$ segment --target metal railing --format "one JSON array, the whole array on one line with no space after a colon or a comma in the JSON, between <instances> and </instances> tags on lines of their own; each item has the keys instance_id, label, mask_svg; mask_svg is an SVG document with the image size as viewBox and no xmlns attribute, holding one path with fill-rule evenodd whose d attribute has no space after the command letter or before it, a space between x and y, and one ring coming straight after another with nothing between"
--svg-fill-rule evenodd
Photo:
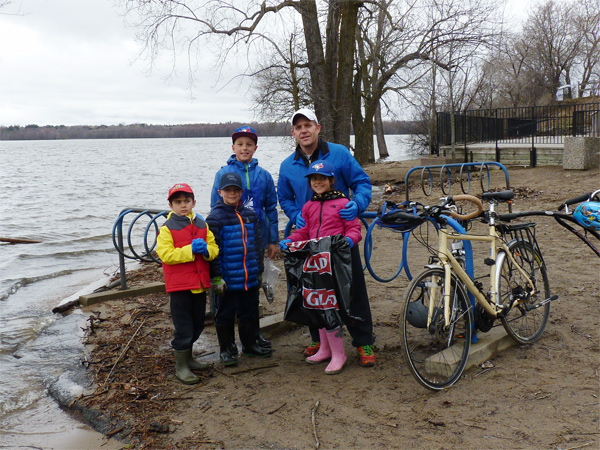
<instances>
[{"instance_id":1,"label":"metal railing","mask_svg":"<svg viewBox=\"0 0 600 450\"><path fill-rule=\"evenodd\" d=\"M506 144L514 143L521 144L542 144L563 143L565 136L600 136L600 103L589 103L585 104L565 104L542 106L473 110L454 113L454 123L455 143L459 145L476 143L491 142ZM437 150L439 155L439 145L451 145L451 129L452 114L447 112L437 112Z\"/></svg>"}]
</instances>

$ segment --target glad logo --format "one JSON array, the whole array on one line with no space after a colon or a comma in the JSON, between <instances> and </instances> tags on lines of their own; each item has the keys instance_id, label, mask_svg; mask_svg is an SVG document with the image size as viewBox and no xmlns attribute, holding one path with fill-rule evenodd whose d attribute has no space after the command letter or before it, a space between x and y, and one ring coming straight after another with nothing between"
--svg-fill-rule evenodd
<instances>
[{"instance_id":1,"label":"glad logo","mask_svg":"<svg viewBox=\"0 0 600 450\"><path fill-rule=\"evenodd\" d=\"M331 257L329 252L324 252L313 255L309 255L306 259L303 268L303 272L306 273L316 272L320 274L332 274L331 261Z\"/></svg>"},{"instance_id":2,"label":"glad logo","mask_svg":"<svg viewBox=\"0 0 600 450\"><path fill-rule=\"evenodd\" d=\"M336 296L334 290L320 289L312 290L314 289L307 289L303 287L304 307L310 309L318 309L322 310L329 309L334 309L338 310L339 308Z\"/></svg>"}]
</instances>

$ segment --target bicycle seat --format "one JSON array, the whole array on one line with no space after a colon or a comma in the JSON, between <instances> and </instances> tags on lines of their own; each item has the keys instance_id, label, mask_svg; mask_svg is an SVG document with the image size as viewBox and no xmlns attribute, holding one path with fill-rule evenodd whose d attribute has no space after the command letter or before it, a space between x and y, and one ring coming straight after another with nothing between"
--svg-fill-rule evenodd
<instances>
[{"instance_id":1,"label":"bicycle seat","mask_svg":"<svg viewBox=\"0 0 600 450\"><path fill-rule=\"evenodd\" d=\"M481 195L482 200L491 201L500 201L504 202L512 200L514 197L514 192L511 190L504 190L506 191L492 192L486 192Z\"/></svg>"}]
</instances>

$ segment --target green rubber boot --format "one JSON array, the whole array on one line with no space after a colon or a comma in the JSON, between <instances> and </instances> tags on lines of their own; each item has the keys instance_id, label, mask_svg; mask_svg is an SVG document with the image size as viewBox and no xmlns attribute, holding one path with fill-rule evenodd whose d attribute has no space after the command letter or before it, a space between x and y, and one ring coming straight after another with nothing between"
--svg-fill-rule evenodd
<instances>
[{"instance_id":1,"label":"green rubber boot","mask_svg":"<svg viewBox=\"0 0 600 450\"><path fill-rule=\"evenodd\" d=\"M183 383L188 385L192 384L196 384L200 382L200 378L191 372L189 365L188 367L189 350L174 350L175 358L176 373L176 377Z\"/></svg>"},{"instance_id":2,"label":"green rubber boot","mask_svg":"<svg viewBox=\"0 0 600 450\"><path fill-rule=\"evenodd\" d=\"M200 362L194 359L191 347L187 352L188 352L188 358L187 362L188 366L191 370L199 370L197 371L209 369L210 365L209 364L204 362Z\"/></svg>"}]
</instances>

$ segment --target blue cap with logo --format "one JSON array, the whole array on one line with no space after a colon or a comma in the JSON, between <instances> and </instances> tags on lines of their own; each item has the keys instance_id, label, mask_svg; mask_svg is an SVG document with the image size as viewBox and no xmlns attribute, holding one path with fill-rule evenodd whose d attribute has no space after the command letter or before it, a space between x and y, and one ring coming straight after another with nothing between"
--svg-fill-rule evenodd
<instances>
[{"instance_id":1,"label":"blue cap with logo","mask_svg":"<svg viewBox=\"0 0 600 450\"><path fill-rule=\"evenodd\" d=\"M232 140L235 144L235 140L239 138L240 137L248 137L254 140L254 141L256 145L258 139L256 130L249 126L243 126L238 128L237 128L232 135Z\"/></svg>"},{"instance_id":2,"label":"blue cap with logo","mask_svg":"<svg viewBox=\"0 0 600 450\"><path fill-rule=\"evenodd\" d=\"M324 160L318 160L310 165L306 174L305 177L308 177L312 175L317 174L323 175L329 177L335 177L334 168L330 163Z\"/></svg>"}]
</instances>

